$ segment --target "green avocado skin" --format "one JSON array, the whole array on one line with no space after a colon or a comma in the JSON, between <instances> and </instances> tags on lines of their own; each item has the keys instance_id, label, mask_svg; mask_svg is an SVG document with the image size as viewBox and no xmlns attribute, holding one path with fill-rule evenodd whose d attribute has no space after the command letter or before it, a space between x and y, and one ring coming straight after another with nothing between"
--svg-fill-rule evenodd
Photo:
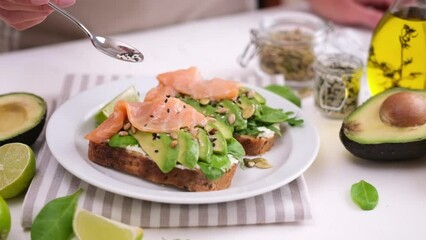
<instances>
[{"instance_id":1,"label":"green avocado skin","mask_svg":"<svg viewBox=\"0 0 426 240\"><path fill-rule=\"evenodd\" d=\"M392 143L370 144L360 144L356 142L349 139L344 133L343 128L341 128L339 134L340 139L345 148L354 155L360 158L375 161L381 161L383 162L390 161L409 160L421 158L426 156L426 139L418 141L409 142L403 143Z\"/></svg>"}]
</instances>

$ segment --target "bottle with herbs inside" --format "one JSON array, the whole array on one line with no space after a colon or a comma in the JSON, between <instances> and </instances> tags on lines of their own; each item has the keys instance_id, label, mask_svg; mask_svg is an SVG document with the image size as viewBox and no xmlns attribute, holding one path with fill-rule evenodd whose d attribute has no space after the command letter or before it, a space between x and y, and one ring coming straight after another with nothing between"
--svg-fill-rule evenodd
<instances>
[{"instance_id":1,"label":"bottle with herbs inside","mask_svg":"<svg viewBox=\"0 0 426 240\"><path fill-rule=\"evenodd\" d=\"M371 94L374 95L390 88L397 87L401 87L413 89L426 89L426 0L397 0L385 14L379 23L373 34L368 57L367 72L367 79Z\"/></svg>"},{"instance_id":2,"label":"bottle with herbs inside","mask_svg":"<svg viewBox=\"0 0 426 240\"><path fill-rule=\"evenodd\" d=\"M325 116L331 118L340 119L345 117L354 110L355 110L358 104L358 97L361 78L363 74L363 65L361 60L354 56L344 53L340 53L338 54L325 54L318 57L315 67L315 72L314 95L316 108Z\"/></svg>"}]
</instances>

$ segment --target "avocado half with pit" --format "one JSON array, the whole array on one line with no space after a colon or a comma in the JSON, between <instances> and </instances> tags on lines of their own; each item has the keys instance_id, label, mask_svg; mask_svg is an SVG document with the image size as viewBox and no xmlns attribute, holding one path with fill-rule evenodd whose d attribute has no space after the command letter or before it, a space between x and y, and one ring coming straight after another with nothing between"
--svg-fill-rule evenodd
<instances>
[{"instance_id":1,"label":"avocado half with pit","mask_svg":"<svg viewBox=\"0 0 426 240\"><path fill-rule=\"evenodd\" d=\"M356 156L365 159L379 161L385 161L406 160L420 158L426 155L426 90L413 90L402 88L393 88L372 97L360 106L344 119L340 131L340 137L341 141L347 150Z\"/></svg>"},{"instance_id":2,"label":"avocado half with pit","mask_svg":"<svg viewBox=\"0 0 426 240\"><path fill-rule=\"evenodd\" d=\"M20 142L31 146L36 140L40 134L44 126L46 118L47 109L47 105L43 98L33 94L24 92L17 92L0 95L0 146L13 142Z\"/></svg>"}]
</instances>

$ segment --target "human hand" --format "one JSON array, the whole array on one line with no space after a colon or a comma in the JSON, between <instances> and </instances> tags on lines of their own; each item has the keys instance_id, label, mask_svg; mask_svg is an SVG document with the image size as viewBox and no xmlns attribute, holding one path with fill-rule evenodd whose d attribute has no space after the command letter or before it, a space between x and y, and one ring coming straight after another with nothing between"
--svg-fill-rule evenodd
<instances>
[{"instance_id":1,"label":"human hand","mask_svg":"<svg viewBox=\"0 0 426 240\"><path fill-rule=\"evenodd\" d=\"M383 15L384 11L393 3L393 0L307 0L310 2L312 10L322 17L326 18L341 24L358 25L370 28L374 28L377 24Z\"/></svg>"},{"instance_id":2,"label":"human hand","mask_svg":"<svg viewBox=\"0 0 426 240\"><path fill-rule=\"evenodd\" d=\"M42 22L49 14L53 12L53 9L46 4L50 1L48 0L0 0L0 20L2 20L7 24L16 29L21 31L36 25ZM51 2L56 4L62 7L67 7L73 5L75 2L75 0L50 0Z\"/></svg>"}]
</instances>

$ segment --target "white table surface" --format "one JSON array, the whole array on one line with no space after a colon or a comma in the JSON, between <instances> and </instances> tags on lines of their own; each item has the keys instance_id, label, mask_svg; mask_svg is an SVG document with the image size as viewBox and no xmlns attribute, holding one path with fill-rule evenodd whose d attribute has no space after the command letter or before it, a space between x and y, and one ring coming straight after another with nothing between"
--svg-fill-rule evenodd
<instances>
[{"instance_id":1,"label":"white table surface","mask_svg":"<svg viewBox=\"0 0 426 240\"><path fill-rule=\"evenodd\" d=\"M313 219L298 223L255 226L194 228L146 229L145 240L155 239L228 239L232 237L236 239L397 239L426 239L426 159L405 162L377 163L355 158L345 150L338 137L341 121L324 118L314 109L312 96L303 100L303 109L310 121L314 123L320 135L321 143L320 150L315 162L304 174L308 187L311 200ZM136 64L121 62L105 56L92 47L89 41L85 40L4 54L0 54L0 94L15 91L26 91L35 93L47 99L57 96L60 90L60 83L66 73L73 73L133 75L131 76L154 75L166 71L194 66L198 66L205 77L238 75L246 73L247 69L240 68L235 59L249 41L249 28L256 28L261 17L283 9L275 9L270 11L254 12L184 24L116 37L137 47L145 54L146 60L143 64ZM375 185L378 190L380 198L378 206L373 211L362 211L352 202L349 192L351 185L363 179ZM30 234L22 229L20 224L23 196L7 200L11 209L13 224L9 239L13 240L30 239ZM363 30L352 29L368 45L371 32ZM364 53L360 53L360 57L365 58Z\"/></svg>"}]
</instances>

